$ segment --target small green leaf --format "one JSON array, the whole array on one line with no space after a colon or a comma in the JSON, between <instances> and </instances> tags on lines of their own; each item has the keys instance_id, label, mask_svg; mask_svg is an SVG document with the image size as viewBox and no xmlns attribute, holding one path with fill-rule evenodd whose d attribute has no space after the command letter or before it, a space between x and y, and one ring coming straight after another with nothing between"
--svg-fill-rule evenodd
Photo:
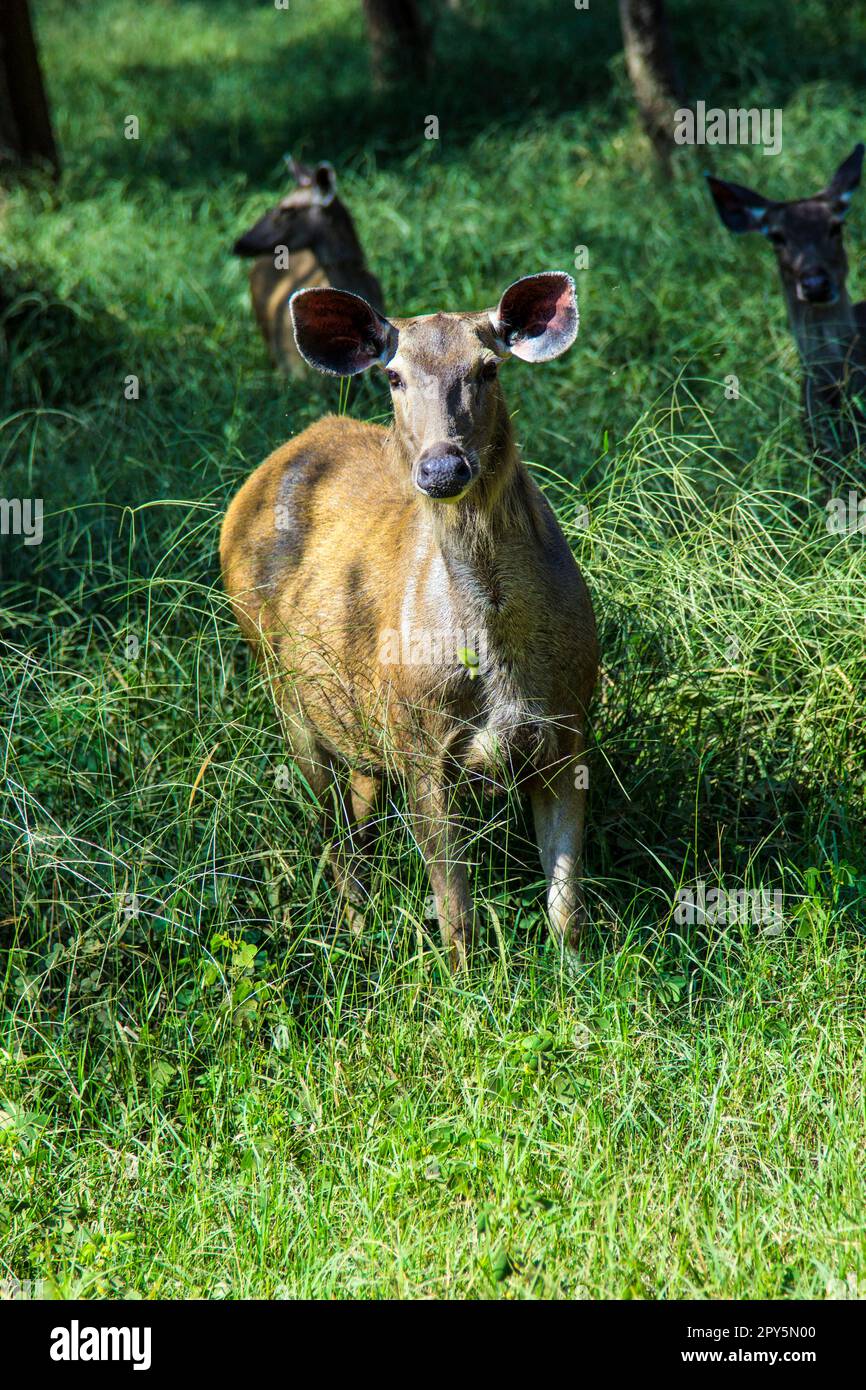
<instances>
[{"instance_id":1,"label":"small green leaf","mask_svg":"<svg viewBox=\"0 0 866 1390\"><path fill-rule=\"evenodd\" d=\"M490 1265L493 1278L497 1282L502 1282L515 1270L506 1246L500 1246L491 1257Z\"/></svg>"},{"instance_id":2,"label":"small green leaf","mask_svg":"<svg viewBox=\"0 0 866 1390\"><path fill-rule=\"evenodd\" d=\"M476 679L480 672L480 663L479 658L475 652L468 648L463 648L458 651L457 655L461 663L467 670L471 679Z\"/></svg>"}]
</instances>

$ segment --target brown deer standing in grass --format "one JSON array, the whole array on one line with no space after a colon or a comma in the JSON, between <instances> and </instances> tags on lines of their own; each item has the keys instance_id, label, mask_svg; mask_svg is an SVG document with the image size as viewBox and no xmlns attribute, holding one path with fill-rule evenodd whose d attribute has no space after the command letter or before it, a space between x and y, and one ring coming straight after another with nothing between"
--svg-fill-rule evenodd
<instances>
[{"instance_id":1,"label":"brown deer standing in grass","mask_svg":"<svg viewBox=\"0 0 866 1390\"><path fill-rule=\"evenodd\" d=\"M241 629L269 671L296 761L321 804L348 818L348 848L370 827L383 775L395 771L406 786L413 833L429 870L442 937L453 965L464 962L474 931L464 838L454 795L464 772L496 785L523 785L531 797L553 935L575 947L586 916L580 880L586 777L583 763L586 711L597 675L597 644L591 600L553 511L520 460L498 375L509 355L538 363L560 355L573 343L579 323L572 279L552 271L527 277L510 286L494 311L429 315L389 322L358 296L332 289L301 290L290 302L298 347L312 367L346 377L378 365L390 383L395 417L390 429L329 415L275 451L245 483L227 511L221 538L222 575ZM350 900L361 887L343 854L337 881ZM346 812L340 787L346 774L352 791Z\"/></svg>"},{"instance_id":2,"label":"brown deer standing in grass","mask_svg":"<svg viewBox=\"0 0 866 1390\"><path fill-rule=\"evenodd\" d=\"M860 182L865 147L861 142L845 160L822 192L809 198L784 202L773 201L742 186L708 176L709 186L722 221L732 233L761 232L774 245L790 323L799 350L804 372L802 399L807 435L812 448L832 467L857 447L861 430L866 430L866 303L852 304L846 288L848 265L843 240L843 221L853 194Z\"/></svg>"},{"instance_id":3,"label":"brown deer standing in grass","mask_svg":"<svg viewBox=\"0 0 866 1390\"><path fill-rule=\"evenodd\" d=\"M327 286L348 290L367 299L378 311L384 312L380 282L369 272L351 216L336 192L336 175L330 163L322 162L314 169L285 156L296 187L236 241L233 254L256 258L249 277L253 310L275 367L297 376L305 370L294 339L289 308L290 296L300 288Z\"/></svg>"}]
</instances>

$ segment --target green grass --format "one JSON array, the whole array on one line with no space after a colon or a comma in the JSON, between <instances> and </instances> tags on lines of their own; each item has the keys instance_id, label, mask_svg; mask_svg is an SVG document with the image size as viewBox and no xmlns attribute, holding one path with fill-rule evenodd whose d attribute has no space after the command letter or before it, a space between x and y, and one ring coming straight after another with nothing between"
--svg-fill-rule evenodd
<instances>
[{"instance_id":1,"label":"green grass","mask_svg":"<svg viewBox=\"0 0 866 1390\"><path fill-rule=\"evenodd\" d=\"M35 11L66 169L56 197L37 183L10 190L2 210L5 332L0 449L3 495L44 498L44 543L3 538L0 805L0 1279L37 1280L60 1295L734 1297L820 1296L866 1274L864 1023L865 538L830 535L798 425L798 369L766 245L725 235L699 178L702 165L780 196L814 192L863 133L864 7L740 1L709 26L697 0L671 5L690 91L712 103L784 106L784 153L775 161L746 148L687 155L672 186L659 183L627 98L613 5L578 14L559 0L486 0L441 18L442 67L430 90L370 97L358 5L351 0L294 0L289 13L265 5L40 1ZM220 593L214 548L231 493L270 448L339 403L339 385L318 378L282 387L267 372L230 242L280 188L282 150L332 161L394 312L485 307L519 274L573 264L575 246L589 247L589 268L577 274L583 329L573 352L549 368L509 367L506 386L526 457L556 505L592 589L605 674L595 706L587 871L596 926L575 974L563 975L545 939L540 877L525 818L493 804L479 828L476 878L489 947L464 979L444 975L425 910L427 888L395 799L377 856L368 937L359 944L339 921L315 818L286 759L268 697L250 667ZM676 887L695 881L783 892L782 931L747 923L678 926L671 911ZM855 297L864 292L863 209L854 199L848 234ZM380 419L388 407L382 385L364 382L350 392L349 411ZM439 144L421 138L429 112L441 116ZM140 141L122 139L127 114L141 119ZM123 399L128 374L141 379L140 401Z\"/></svg>"}]
</instances>

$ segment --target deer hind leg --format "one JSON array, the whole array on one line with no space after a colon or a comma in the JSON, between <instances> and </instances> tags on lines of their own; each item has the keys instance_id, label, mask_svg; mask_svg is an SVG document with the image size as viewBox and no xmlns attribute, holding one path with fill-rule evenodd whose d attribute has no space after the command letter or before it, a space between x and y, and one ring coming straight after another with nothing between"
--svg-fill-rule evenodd
<instances>
[{"instance_id":1,"label":"deer hind leg","mask_svg":"<svg viewBox=\"0 0 866 1390\"><path fill-rule=\"evenodd\" d=\"M538 846L547 884L547 906L552 937L561 945L576 951L586 926L587 916L582 883L582 849L586 796L586 766L581 751L553 774L539 780L531 792L531 799Z\"/></svg>"},{"instance_id":2,"label":"deer hind leg","mask_svg":"<svg viewBox=\"0 0 866 1390\"><path fill-rule=\"evenodd\" d=\"M433 771L415 776L410 788L409 801L412 829L429 874L442 941L452 970L458 970L466 965L474 940L473 911L465 853L465 831L455 815L455 786L446 769L440 764Z\"/></svg>"}]
</instances>

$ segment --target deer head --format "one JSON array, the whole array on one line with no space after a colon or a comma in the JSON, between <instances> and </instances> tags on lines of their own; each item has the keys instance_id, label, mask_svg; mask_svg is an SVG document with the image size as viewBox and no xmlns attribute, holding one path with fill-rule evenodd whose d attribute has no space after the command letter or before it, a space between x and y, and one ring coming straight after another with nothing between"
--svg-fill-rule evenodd
<instances>
[{"instance_id":1,"label":"deer head","mask_svg":"<svg viewBox=\"0 0 866 1390\"><path fill-rule=\"evenodd\" d=\"M758 232L767 237L774 249L785 289L790 301L813 306L831 305L837 302L845 291L848 264L843 243L842 226L852 195L860 183L865 144L860 143L839 167L823 191L809 198L789 201L774 201L745 187L708 176L710 190L723 223L733 233Z\"/></svg>"},{"instance_id":2,"label":"deer head","mask_svg":"<svg viewBox=\"0 0 866 1390\"><path fill-rule=\"evenodd\" d=\"M314 168L300 163L287 154L286 163L295 182L295 188L235 242L233 249L235 255L250 257L271 254L279 245L292 252L315 247L329 235L332 209L336 198L336 177L332 164L323 161Z\"/></svg>"},{"instance_id":3,"label":"deer head","mask_svg":"<svg viewBox=\"0 0 866 1390\"><path fill-rule=\"evenodd\" d=\"M508 437L508 415L498 378L501 364L512 356L533 362L546 361L563 353L575 339L579 326L573 279L562 272L549 272L525 277L508 287L494 310L465 313L441 313L391 321L380 316L362 297L326 287L301 290L292 297L291 309L297 346L306 361L322 372L351 377L375 365L385 372L391 389L394 412L394 435L417 491L438 502L458 502L483 478L493 476L502 451L496 446Z\"/></svg>"}]
</instances>

